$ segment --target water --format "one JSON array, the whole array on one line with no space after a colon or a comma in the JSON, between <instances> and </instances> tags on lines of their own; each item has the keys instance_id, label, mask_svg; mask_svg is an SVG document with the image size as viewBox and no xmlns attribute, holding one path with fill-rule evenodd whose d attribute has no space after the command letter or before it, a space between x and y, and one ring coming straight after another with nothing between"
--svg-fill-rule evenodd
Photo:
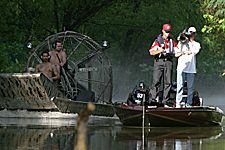
<instances>
[{"instance_id":1,"label":"water","mask_svg":"<svg viewBox=\"0 0 225 150\"><path fill-rule=\"evenodd\" d=\"M151 150L225 150L225 124L221 127L206 127L198 128L200 127L184 128L145 128L143 133L142 128L136 127L126 127L122 125L117 117L110 118L106 117L95 117L91 116L89 120L87 138L87 144L88 150L143 150L142 146L144 142L144 150ZM3 150L73 150L76 137L76 130L75 132L76 122L74 118L68 119L36 119L0 118L0 149Z\"/></svg>"}]
</instances>

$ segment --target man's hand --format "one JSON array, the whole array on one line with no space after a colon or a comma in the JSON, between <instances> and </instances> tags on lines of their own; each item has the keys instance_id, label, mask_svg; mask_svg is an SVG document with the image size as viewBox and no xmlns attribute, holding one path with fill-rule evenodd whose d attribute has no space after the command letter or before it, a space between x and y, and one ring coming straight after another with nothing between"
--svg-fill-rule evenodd
<instances>
[{"instance_id":1,"label":"man's hand","mask_svg":"<svg viewBox=\"0 0 225 150\"><path fill-rule=\"evenodd\" d=\"M185 51L184 50L183 55L189 55L193 53L189 50Z\"/></svg>"},{"instance_id":2,"label":"man's hand","mask_svg":"<svg viewBox=\"0 0 225 150\"><path fill-rule=\"evenodd\" d=\"M187 51L177 52L175 55L175 57L180 57L182 55L188 55L192 54L192 52L188 50Z\"/></svg>"}]
</instances>

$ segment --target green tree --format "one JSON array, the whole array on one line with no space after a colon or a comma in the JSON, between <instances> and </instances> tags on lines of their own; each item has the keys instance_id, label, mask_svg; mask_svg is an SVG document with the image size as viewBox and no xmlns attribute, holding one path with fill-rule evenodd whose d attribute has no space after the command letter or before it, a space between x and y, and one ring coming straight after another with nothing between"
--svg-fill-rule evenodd
<instances>
[{"instance_id":1,"label":"green tree","mask_svg":"<svg viewBox=\"0 0 225 150\"><path fill-rule=\"evenodd\" d=\"M205 74L217 76L222 73L223 68L224 70L225 62L225 49L224 45L225 39L225 17L224 19L225 11L225 1L217 0L204 0L204 2L202 5L202 10L204 14L203 16L205 20L205 24L203 28L202 29L203 34L204 32L204 37L203 41L206 43L207 47L207 51L205 51L203 56L207 58L202 65L203 71Z\"/></svg>"},{"instance_id":2,"label":"green tree","mask_svg":"<svg viewBox=\"0 0 225 150\"><path fill-rule=\"evenodd\" d=\"M5 62L9 64L12 64L8 62L18 62L14 65L12 65L13 67L5 66L1 66L0 71L3 72L13 72L18 71L18 63L20 67L21 65L26 63L23 58L28 59L29 53L24 46L16 47L19 45L25 45L27 41L32 41L35 45L39 42L46 38L48 35L66 30L76 30L85 22L94 16L98 11L104 7L106 7L112 3L112 0L81 0L77 1L63 0L64 1L54 0L49 1L43 0L12 0L10 1L6 0L2 0L0 3L0 7L2 11L0 11L0 19L2 20L0 26L1 29L0 34L0 40L1 52L2 50L0 61ZM16 61L14 57L4 57L9 55L13 55L11 50L8 50L8 48L16 49L18 58L16 58ZM21 71L24 69L19 67Z\"/></svg>"}]
</instances>

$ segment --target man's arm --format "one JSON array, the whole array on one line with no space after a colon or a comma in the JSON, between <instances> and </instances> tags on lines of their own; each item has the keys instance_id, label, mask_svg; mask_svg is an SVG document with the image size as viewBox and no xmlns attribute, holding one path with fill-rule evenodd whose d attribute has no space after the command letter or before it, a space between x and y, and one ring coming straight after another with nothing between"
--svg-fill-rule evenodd
<instances>
[{"instance_id":1,"label":"man's arm","mask_svg":"<svg viewBox=\"0 0 225 150\"><path fill-rule=\"evenodd\" d=\"M154 41L154 42L149 50L150 55L156 55L161 53L165 50L159 46L161 45L156 41Z\"/></svg>"},{"instance_id":2,"label":"man's arm","mask_svg":"<svg viewBox=\"0 0 225 150\"><path fill-rule=\"evenodd\" d=\"M61 55L62 61L60 64L62 66L64 66L66 64L67 60L67 56L65 52L66 51L62 51Z\"/></svg>"},{"instance_id":3,"label":"man's arm","mask_svg":"<svg viewBox=\"0 0 225 150\"><path fill-rule=\"evenodd\" d=\"M156 55L161 53L165 50L162 48L158 49L160 50L152 50L150 49L149 51L150 55Z\"/></svg>"},{"instance_id":4,"label":"man's arm","mask_svg":"<svg viewBox=\"0 0 225 150\"><path fill-rule=\"evenodd\" d=\"M193 48L192 47L191 51L194 55L198 54L201 48L201 47L200 43L196 42L195 43L195 44Z\"/></svg>"},{"instance_id":5,"label":"man's arm","mask_svg":"<svg viewBox=\"0 0 225 150\"><path fill-rule=\"evenodd\" d=\"M40 69L40 64L38 64L37 66L36 64L35 71L37 73L41 72L40 71L39 67Z\"/></svg>"},{"instance_id":6,"label":"man's arm","mask_svg":"<svg viewBox=\"0 0 225 150\"><path fill-rule=\"evenodd\" d=\"M190 54L195 55L200 51L200 49L201 47L199 43L195 44L195 46L193 48L180 52L175 53L175 57L180 57L182 55L192 55Z\"/></svg>"},{"instance_id":7,"label":"man's arm","mask_svg":"<svg viewBox=\"0 0 225 150\"><path fill-rule=\"evenodd\" d=\"M181 43L180 42L176 45L178 46L174 48L175 52L175 57L179 57L185 53L182 51L181 50Z\"/></svg>"},{"instance_id":8,"label":"man's arm","mask_svg":"<svg viewBox=\"0 0 225 150\"><path fill-rule=\"evenodd\" d=\"M60 72L59 74L58 70L55 65L52 65L53 72L54 76L51 78L54 80L59 80L60 78Z\"/></svg>"},{"instance_id":9,"label":"man's arm","mask_svg":"<svg viewBox=\"0 0 225 150\"><path fill-rule=\"evenodd\" d=\"M189 55L190 54L189 50L181 51L182 47L181 49L182 45L180 41L175 48L175 57L180 57L182 55Z\"/></svg>"}]
</instances>

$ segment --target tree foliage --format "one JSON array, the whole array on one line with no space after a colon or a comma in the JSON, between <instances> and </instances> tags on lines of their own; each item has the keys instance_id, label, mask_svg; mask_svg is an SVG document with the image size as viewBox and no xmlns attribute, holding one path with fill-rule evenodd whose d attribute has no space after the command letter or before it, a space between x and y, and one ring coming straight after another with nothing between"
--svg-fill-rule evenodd
<instances>
[{"instance_id":1,"label":"tree foliage","mask_svg":"<svg viewBox=\"0 0 225 150\"><path fill-rule=\"evenodd\" d=\"M204 34L203 42L205 42L207 46L207 52L206 50L203 56L204 56L204 63L202 63L203 73L207 74L211 74L217 75L221 74L222 71L225 65L225 49L224 45L225 39L225 17L224 19L225 11L225 1L219 0L205 0L201 8L204 15L203 15L205 23L204 28L203 26L202 31Z\"/></svg>"},{"instance_id":2,"label":"tree foliage","mask_svg":"<svg viewBox=\"0 0 225 150\"><path fill-rule=\"evenodd\" d=\"M10 57L1 57L0 60L9 64L8 62L18 62L13 65L9 67L2 65L0 69L1 72L13 72L18 71L18 66L23 66L26 62L23 58L28 58L29 54L28 50L24 46L16 47L19 45L25 45L27 41L31 41L35 44L45 39L49 35L58 32L66 30L76 30L84 23L95 15L101 8L106 7L112 3L112 0L81 0L77 1L63 0L64 1L56 0L52 0L48 1L44 0L6 0L2 0L0 3L0 7L2 11L0 11L0 19L2 20L0 26L1 29L0 34L1 56L13 55L11 50L7 50L10 48L16 49L18 58ZM24 69L19 67L21 73Z\"/></svg>"},{"instance_id":3,"label":"tree foliage","mask_svg":"<svg viewBox=\"0 0 225 150\"><path fill-rule=\"evenodd\" d=\"M177 36L185 27L192 25L196 26L198 33L198 40L202 45L202 51L198 57L198 69L200 74L218 74L224 64L224 31L225 25L224 18L224 1L218 0L172 0L168 1L164 0L157 1L149 0L133 0L129 1L119 0L78 0L74 1L68 0L52 0L48 1L44 0L0 0L0 7L2 11L0 13L1 25L0 38L1 56L0 60L3 64L0 69L1 72L15 72L19 70L23 71L23 65L30 54L25 47L26 42L31 41L36 45L50 34L67 30L73 30L89 36L99 42L106 40L110 41L112 47L107 52L110 58L115 66L126 67L127 72L126 77L135 72L140 72L146 76L150 76L148 73L152 65L152 57L149 57L148 50L155 37L161 32L161 27L163 23L171 23L173 27L172 34L175 40Z\"/></svg>"},{"instance_id":4,"label":"tree foliage","mask_svg":"<svg viewBox=\"0 0 225 150\"><path fill-rule=\"evenodd\" d=\"M202 12L198 9L200 3L192 3L189 1L182 1L177 0L169 1L155 1L151 0L141 1L131 1L133 2L120 1L117 3L113 3L110 7L102 9L102 10L86 23L83 26L85 29L86 34L90 35L96 39L103 39L105 38L112 42L112 46L108 53L112 61L114 66L114 70L120 72L123 70L123 74L118 77L123 78L129 77L130 81L137 83L139 79L145 79L150 82L153 62L153 57L149 56L149 48L156 36L161 33L162 24L167 23L172 24L173 28L172 33L174 40L182 30L191 25L195 25L199 31L203 25L201 21L203 20L202 16L198 14ZM198 20L199 22L193 23L193 20Z\"/></svg>"}]
</instances>

